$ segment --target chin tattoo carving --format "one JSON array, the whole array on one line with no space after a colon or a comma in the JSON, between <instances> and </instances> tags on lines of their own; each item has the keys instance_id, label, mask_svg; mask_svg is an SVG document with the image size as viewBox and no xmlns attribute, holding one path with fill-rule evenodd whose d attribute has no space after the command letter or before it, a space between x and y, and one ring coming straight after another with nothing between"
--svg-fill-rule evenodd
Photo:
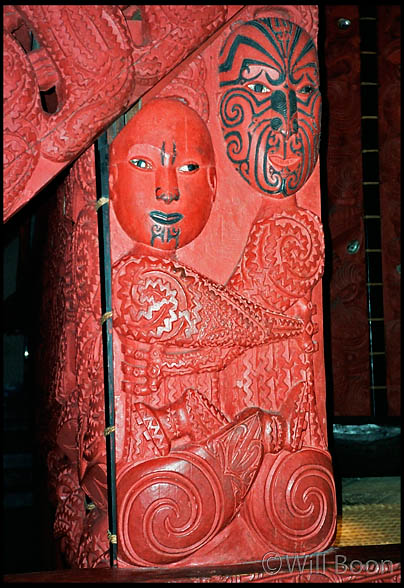
<instances>
[{"instance_id":1,"label":"chin tattoo carving","mask_svg":"<svg viewBox=\"0 0 404 588\"><path fill-rule=\"evenodd\" d=\"M312 317L318 312L312 301L312 292L322 275L324 260L324 243L321 222L315 214L296 205L293 198L287 208L276 211L275 199L294 196L304 185L314 170L319 149L321 101L318 86L318 66L315 45L307 33L297 25L279 18L264 18L247 22L234 30L222 46L219 69L220 97L220 116L227 157L245 181L262 195L262 205L247 242L243 255L227 286L257 304L302 318L305 326L303 336L250 349L221 372L219 384L228 411L242 398L246 404L262 406L272 411L285 410L285 406L293 404L288 421L289 453L283 452L276 458L268 454L240 513L254 536L277 553L308 553L325 548L331 543L336 523L335 491L330 457L319 416L313 356L319 348L313 336L319 330ZM302 498L305 494L314 500L303 507Z\"/></svg>"}]
</instances>

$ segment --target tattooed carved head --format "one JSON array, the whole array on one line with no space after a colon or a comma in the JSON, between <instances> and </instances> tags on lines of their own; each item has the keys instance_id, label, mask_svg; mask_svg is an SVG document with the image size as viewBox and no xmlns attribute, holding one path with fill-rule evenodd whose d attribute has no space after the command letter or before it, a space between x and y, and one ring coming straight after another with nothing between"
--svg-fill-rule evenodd
<instances>
[{"instance_id":1,"label":"tattooed carved head","mask_svg":"<svg viewBox=\"0 0 404 588\"><path fill-rule=\"evenodd\" d=\"M305 183L313 171L318 155L320 137L321 101L317 53L313 40L301 27L280 18L264 18L246 22L232 32L224 43L219 56L220 110L220 120L228 157L244 180L263 194L278 198L290 196L298 191Z\"/></svg>"},{"instance_id":2,"label":"tattooed carved head","mask_svg":"<svg viewBox=\"0 0 404 588\"><path fill-rule=\"evenodd\" d=\"M151 101L140 110L121 131L112 143L110 157L110 191L117 219L124 230L134 241L163 250L171 250L182 247L191 241L202 231L209 217L215 196L216 178L214 152L209 132L204 122L194 110L174 99L160 98Z\"/></svg>"}]
</instances>

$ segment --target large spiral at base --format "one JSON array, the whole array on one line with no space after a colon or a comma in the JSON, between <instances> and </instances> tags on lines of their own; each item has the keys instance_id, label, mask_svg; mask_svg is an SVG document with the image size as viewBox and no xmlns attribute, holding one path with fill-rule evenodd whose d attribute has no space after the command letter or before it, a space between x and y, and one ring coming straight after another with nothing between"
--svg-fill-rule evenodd
<instances>
[{"instance_id":1,"label":"large spiral at base","mask_svg":"<svg viewBox=\"0 0 404 588\"><path fill-rule=\"evenodd\" d=\"M209 463L197 455L189 453L178 455L173 454L133 466L118 476L117 489L118 513L118 547L120 556L129 563L142 566L161 565L176 562L191 554L212 538L222 527L225 514L224 494L220 481Z\"/></svg>"},{"instance_id":2,"label":"large spiral at base","mask_svg":"<svg viewBox=\"0 0 404 588\"><path fill-rule=\"evenodd\" d=\"M336 496L330 456L326 451L305 448L295 453L281 452L273 463L270 455L268 461L264 461L259 474L247 497L244 515L250 526L258 535L268 548L279 554L299 554L312 553L327 548L333 539L336 523Z\"/></svg>"}]
</instances>

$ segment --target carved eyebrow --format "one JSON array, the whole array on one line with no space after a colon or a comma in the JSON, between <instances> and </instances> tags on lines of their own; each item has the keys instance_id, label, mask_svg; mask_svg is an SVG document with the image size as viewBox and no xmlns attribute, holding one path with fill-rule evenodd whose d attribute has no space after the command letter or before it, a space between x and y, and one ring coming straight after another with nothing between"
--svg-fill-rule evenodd
<instances>
[{"instance_id":1,"label":"carved eyebrow","mask_svg":"<svg viewBox=\"0 0 404 588\"><path fill-rule=\"evenodd\" d=\"M219 54L220 59L227 49L227 56L224 62L219 65L219 73L230 71L233 67L233 61L235 56L238 52L240 45L246 45L256 50L267 58L275 62L276 66L282 66L272 52L267 51L265 44L269 42L270 46L269 48L276 51L278 58L284 59L283 51L281 49L281 43L275 38L275 34L272 25L268 19L264 19L264 23L257 20L250 21L244 24L254 33L254 29L259 32L260 37L260 41L258 42L248 36L249 30L239 34L234 38L229 47L226 41Z\"/></svg>"},{"instance_id":2,"label":"carved eyebrow","mask_svg":"<svg viewBox=\"0 0 404 588\"><path fill-rule=\"evenodd\" d=\"M163 141L161 151L161 163L164 168L165 156L165 141Z\"/></svg>"},{"instance_id":3,"label":"carved eyebrow","mask_svg":"<svg viewBox=\"0 0 404 588\"><path fill-rule=\"evenodd\" d=\"M176 157L177 152L176 151L176 144L174 140L173 142L173 150L172 161L172 165L174 165Z\"/></svg>"}]
</instances>

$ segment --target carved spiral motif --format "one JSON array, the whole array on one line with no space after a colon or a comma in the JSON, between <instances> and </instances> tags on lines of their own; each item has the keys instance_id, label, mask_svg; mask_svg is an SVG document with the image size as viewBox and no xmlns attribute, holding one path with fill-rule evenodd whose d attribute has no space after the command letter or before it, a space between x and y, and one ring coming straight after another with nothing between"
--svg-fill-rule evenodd
<instances>
[{"instance_id":1,"label":"carved spiral motif","mask_svg":"<svg viewBox=\"0 0 404 588\"><path fill-rule=\"evenodd\" d=\"M147 266L129 260L120 267L115 275L115 282L121 286L117 291L118 301L114 324L119 333L130 339L150 342L170 340L180 331L186 320L185 315L188 307L186 294L179 280L163 269L153 268L151 263Z\"/></svg>"},{"instance_id":2,"label":"carved spiral motif","mask_svg":"<svg viewBox=\"0 0 404 588\"><path fill-rule=\"evenodd\" d=\"M248 296L256 303L285 312L298 298L308 296L322 275L324 264L324 241L321 223L317 216L307 210L299 208L292 211L278 213L258 221L253 227L241 262L228 284L230 288Z\"/></svg>"},{"instance_id":3,"label":"carved spiral motif","mask_svg":"<svg viewBox=\"0 0 404 588\"><path fill-rule=\"evenodd\" d=\"M275 198L284 198L296 193L305 183L313 171L318 156L320 135L321 99L319 90L317 57L314 43L307 33L289 21L276 18L265 18L245 22L230 34L219 53L220 121L229 159L245 181L260 192ZM310 85L302 86L302 79L310 79Z\"/></svg>"},{"instance_id":4,"label":"carved spiral motif","mask_svg":"<svg viewBox=\"0 0 404 588\"><path fill-rule=\"evenodd\" d=\"M224 514L224 495L218 478L208 462L194 454L182 452L181 455L172 454L130 467L118 477L117 489L118 507L118 542L122 557L129 563L139 565L167 564L178 561L191 554L215 535L222 526Z\"/></svg>"},{"instance_id":5,"label":"carved spiral motif","mask_svg":"<svg viewBox=\"0 0 404 588\"><path fill-rule=\"evenodd\" d=\"M234 91L226 93L223 98L220 105L220 115L229 130L226 134L227 154L229 158L233 163L240 164L246 160L251 146L251 135L248 141L243 142L242 135L239 130L235 128L244 122L244 119L250 120L253 116L254 110L251 98L246 90L240 89L235 93Z\"/></svg>"},{"instance_id":6,"label":"carved spiral motif","mask_svg":"<svg viewBox=\"0 0 404 588\"><path fill-rule=\"evenodd\" d=\"M336 522L336 497L330 457L326 451L306 448L288 455L283 452L279 455L270 469L263 467L247 498L247 520L263 541L277 553L283 554L310 553L327 548L333 538Z\"/></svg>"},{"instance_id":7,"label":"carved spiral motif","mask_svg":"<svg viewBox=\"0 0 404 588\"><path fill-rule=\"evenodd\" d=\"M240 131L240 126L246 121L254 120L259 116L263 116L270 106L270 100L258 100L242 87L235 90L230 90L224 94L220 106L220 116L225 129L226 152L230 161L236 165L243 178L250 184L250 173L257 177L263 174L258 187L267 194L276 195L281 188L284 180L287 194L295 193L302 181L303 169L299 171L290 171L285 179L283 173L267 167L266 154L269 148L276 149L278 140L273 132L270 119L264 119L248 127L252 130L246 135ZM304 137L293 137L291 141L293 153L303 160L304 152L311 153L308 140ZM251 152L256 154L254 161L255 169L250 169L250 156ZM315 162L318 149L310 156Z\"/></svg>"},{"instance_id":8,"label":"carved spiral motif","mask_svg":"<svg viewBox=\"0 0 404 588\"><path fill-rule=\"evenodd\" d=\"M280 213L275 215L266 221L265 232L265 239L263 246L266 267L271 269L270 279L284 294L296 297L304 296L318 281L322 274L323 268L324 246L321 223L314 214L304 210L297 210L291 216Z\"/></svg>"}]
</instances>

